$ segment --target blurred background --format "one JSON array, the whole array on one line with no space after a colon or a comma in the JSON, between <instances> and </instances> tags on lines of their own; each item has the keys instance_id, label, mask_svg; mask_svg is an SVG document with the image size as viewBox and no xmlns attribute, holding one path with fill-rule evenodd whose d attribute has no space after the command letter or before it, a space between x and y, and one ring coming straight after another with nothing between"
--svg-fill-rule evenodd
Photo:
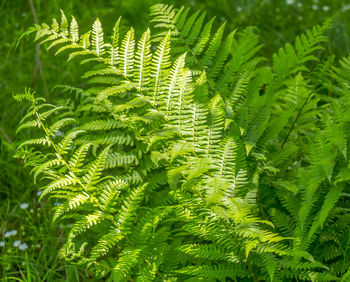
<instances>
[{"instance_id":1,"label":"blurred background","mask_svg":"<svg viewBox=\"0 0 350 282\"><path fill-rule=\"evenodd\" d=\"M24 87L29 87L48 99L52 99L49 95L54 85L63 84L80 85L81 66L65 62L65 57L55 57L52 52L46 52L33 42L33 36L24 37L16 49L16 44L20 36L35 23L51 22L53 17L60 18L60 9L64 10L67 17L74 15L78 22L81 30L89 30L96 16L101 19L106 37L110 34L113 25L119 16L123 17L124 26L133 26L138 35L147 28L149 7L157 3L167 3L179 8L183 5L192 7L192 11L199 10L207 10L207 18L216 17L216 24L227 20L227 30L237 29L241 30L248 26L254 26L264 45L260 52L269 59L284 43L293 42L296 36L316 24L321 23L329 17L334 17L334 27L329 33L328 52L335 54L338 59L350 53L350 0L194 0L156 0L68 0L0 0L0 214L0 278L5 281L13 279L19 281L80 281L83 276L85 281L90 279L88 273L78 268L69 266L57 259L57 251L60 245L61 227L51 225L51 206L58 204L45 200L38 203L38 192L29 174L18 159L12 158L21 136L16 136L16 129L25 109L25 105L16 103L11 95L23 91Z\"/></svg>"}]
</instances>

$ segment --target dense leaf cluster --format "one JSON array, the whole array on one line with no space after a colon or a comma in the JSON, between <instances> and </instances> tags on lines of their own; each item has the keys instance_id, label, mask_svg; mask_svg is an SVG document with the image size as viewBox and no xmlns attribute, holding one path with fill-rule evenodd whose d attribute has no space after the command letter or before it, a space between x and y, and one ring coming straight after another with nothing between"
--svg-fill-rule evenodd
<instances>
[{"instance_id":1,"label":"dense leaf cluster","mask_svg":"<svg viewBox=\"0 0 350 282\"><path fill-rule=\"evenodd\" d=\"M55 207L55 218L72 224L60 255L69 261L85 266L97 277L105 277L115 281L199 281L283 281L302 280L323 281L346 280L349 275L349 192L348 143L350 93L349 82L350 61L344 59L334 64L334 57L324 57L322 51L326 32L333 25L330 20L297 37L294 45L287 44L269 59L258 55L260 48L259 39L252 28L228 32L223 24L217 28L215 19L206 19L206 13L159 4L152 7L150 26L136 41L133 28L123 31L120 18L115 24L110 40L106 40L100 21L96 18L91 31L81 34L74 16L69 22L63 12L60 23L35 25L36 40L59 53L68 52L68 60L76 59L87 66L83 78L86 84L83 90L69 86L58 86L59 90L75 93L75 98L63 99L60 105L52 105L28 91L15 97L19 100L28 100L31 105L18 130L36 129L38 136L22 143L19 150L32 170L35 181L40 178L44 197L48 195L61 201L62 205Z\"/></svg>"}]
</instances>

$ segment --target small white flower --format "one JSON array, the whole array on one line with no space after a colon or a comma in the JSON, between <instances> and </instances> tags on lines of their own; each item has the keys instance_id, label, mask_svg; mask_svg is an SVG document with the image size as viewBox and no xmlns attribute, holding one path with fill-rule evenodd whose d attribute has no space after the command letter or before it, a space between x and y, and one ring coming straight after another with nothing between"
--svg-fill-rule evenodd
<instances>
[{"instance_id":1,"label":"small white flower","mask_svg":"<svg viewBox=\"0 0 350 282\"><path fill-rule=\"evenodd\" d=\"M63 137L64 135L65 134L61 131L59 130L54 133L54 137Z\"/></svg>"},{"instance_id":2,"label":"small white flower","mask_svg":"<svg viewBox=\"0 0 350 282\"><path fill-rule=\"evenodd\" d=\"M5 232L4 237L7 238L13 236L15 236L17 234L17 230L10 230L12 231Z\"/></svg>"},{"instance_id":3,"label":"small white flower","mask_svg":"<svg viewBox=\"0 0 350 282\"><path fill-rule=\"evenodd\" d=\"M29 205L28 203L24 202L25 203L21 203L20 206L21 209L27 209Z\"/></svg>"},{"instance_id":4,"label":"small white flower","mask_svg":"<svg viewBox=\"0 0 350 282\"><path fill-rule=\"evenodd\" d=\"M63 203L54 203L55 206L59 206Z\"/></svg>"},{"instance_id":5,"label":"small white flower","mask_svg":"<svg viewBox=\"0 0 350 282\"><path fill-rule=\"evenodd\" d=\"M328 6L324 6L322 7L323 11L329 11L330 7Z\"/></svg>"},{"instance_id":6,"label":"small white flower","mask_svg":"<svg viewBox=\"0 0 350 282\"><path fill-rule=\"evenodd\" d=\"M242 7L239 6L236 8L237 12L242 12Z\"/></svg>"},{"instance_id":7,"label":"small white flower","mask_svg":"<svg viewBox=\"0 0 350 282\"><path fill-rule=\"evenodd\" d=\"M289 5L290 5L294 4L294 0L286 0L286 4Z\"/></svg>"},{"instance_id":8,"label":"small white flower","mask_svg":"<svg viewBox=\"0 0 350 282\"><path fill-rule=\"evenodd\" d=\"M343 6L341 10L343 12L344 12L350 9L350 4Z\"/></svg>"},{"instance_id":9,"label":"small white flower","mask_svg":"<svg viewBox=\"0 0 350 282\"><path fill-rule=\"evenodd\" d=\"M0 241L0 247L4 247L5 245L5 241Z\"/></svg>"},{"instance_id":10,"label":"small white flower","mask_svg":"<svg viewBox=\"0 0 350 282\"><path fill-rule=\"evenodd\" d=\"M20 247L18 246L22 243L21 242L20 240L16 240L15 242L14 240L13 246L16 247Z\"/></svg>"},{"instance_id":11,"label":"small white flower","mask_svg":"<svg viewBox=\"0 0 350 282\"><path fill-rule=\"evenodd\" d=\"M312 9L314 10L318 10L318 5L314 5L316 4L312 5Z\"/></svg>"},{"instance_id":12,"label":"small white flower","mask_svg":"<svg viewBox=\"0 0 350 282\"><path fill-rule=\"evenodd\" d=\"M38 190L36 194L39 198L42 193L42 190L39 190L39 192Z\"/></svg>"},{"instance_id":13,"label":"small white flower","mask_svg":"<svg viewBox=\"0 0 350 282\"><path fill-rule=\"evenodd\" d=\"M301 8L302 7L302 3L300 2L298 2L297 5L297 7Z\"/></svg>"},{"instance_id":14,"label":"small white flower","mask_svg":"<svg viewBox=\"0 0 350 282\"><path fill-rule=\"evenodd\" d=\"M28 247L29 246L25 243L21 243L23 244L20 244L18 248L20 249L18 250L26 250Z\"/></svg>"}]
</instances>

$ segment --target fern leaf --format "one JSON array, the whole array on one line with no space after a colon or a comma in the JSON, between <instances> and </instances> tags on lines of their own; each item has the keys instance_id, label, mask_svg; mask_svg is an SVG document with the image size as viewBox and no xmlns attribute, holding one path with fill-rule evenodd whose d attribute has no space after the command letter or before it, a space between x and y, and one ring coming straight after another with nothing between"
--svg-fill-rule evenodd
<instances>
[{"instance_id":1,"label":"fern leaf","mask_svg":"<svg viewBox=\"0 0 350 282\"><path fill-rule=\"evenodd\" d=\"M51 140L47 137L42 137L44 138L40 138L28 140L22 143L17 147L20 148L27 145L44 145L51 146Z\"/></svg>"},{"instance_id":2,"label":"fern leaf","mask_svg":"<svg viewBox=\"0 0 350 282\"><path fill-rule=\"evenodd\" d=\"M88 143L83 145L78 149L75 151L73 155L70 159L68 164L70 168L71 169L75 171L79 171L78 170L83 164L83 162L86 156L88 151L91 144Z\"/></svg>"},{"instance_id":3,"label":"fern leaf","mask_svg":"<svg viewBox=\"0 0 350 282\"><path fill-rule=\"evenodd\" d=\"M144 87L148 85L149 81L150 64L151 60L151 54L150 35L150 31L148 28L147 30L142 36L138 43L138 46L135 58L136 58L135 65L135 77L138 89L140 90Z\"/></svg>"},{"instance_id":4,"label":"fern leaf","mask_svg":"<svg viewBox=\"0 0 350 282\"><path fill-rule=\"evenodd\" d=\"M30 172L34 172L33 177L34 183L36 183L36 180L39 174L44 173L50 168L62 164L60 160L59 159L55 159L44 163L37 167L33 168L34 169Z\"/></svg>"},{"instance_id":5,"label":"fern leaf","mask_svg":"<svg viewBox=\"0 0 350 282\"><path fill-rule=\"evenodd\" d=\"M200 55L206 46L211 36L211 31L213 23L215 19L216 18L212 18L212 19L208 21L202 30L197 42L193 49L193 51L196 56Z\"/></svg>"},{"instance_id":6,"label":"fern leaf","mask_svg":"<svg viewBox=\"0 0 350 282\"><path fill-rule=\"evenodd\" d=\"M120 25L121 17L120 17L115 24L113 28L112 40L110 52L110 64L113 65L118 62L119 50L119 33L120 35L119 29Z\"/></svg>"},{"instance_id":7,"label":"fern leaf","mask_svg":"<svg viewBox=\"0 0 350 282\"><path fill-rule=\"evenodd\" d=\"M52 221L54 222L62 215L66 213L71 210L76 209L81 206L82 206L87 203L89 203L91 199L89 195L85 194L77 194L69 199L67 202L57 207L57 208L54 213L54 215Z\"/></svg>"},{"instance_id":8,"label":"fern leaf","mask_svg":"<svg viewBox=\"0 0 350 282\"><path fill-rule=\"evenodd\" d=\"M213 37L214 38L210 41L209 46L205 53L204 54L203 59L202 57L201 62L204 66L208 66L210 62L217 52L221 44L224 30L226 25L226 22L219 27L219 28Z\"/></svg>"},{"instance_id":9,"label":"fern leaf","mask_svg":"<svg viewBox=\"0 0 350 282\"><path fill-rule=\"evenodd\" d=\"M82 130L73 130L64 136L64 137L61 141L57 146L59 154L64 155L62 154L67 154L67 153L71 146L73 142L73 139L75 139L77 135L86 132Z\"/></svg>"},{"instance_id":10,"label":"fern leaf","mask_svg":"<svg viewBox=\"0 0 350 282\"><path fill-rule=\"evenodd\" d=\"M152 67L151 72L152 82L154 86L153 95L153 103L154 105L157 101L158 96L162 83L165 78L166 72L170 65L170 32L169 34L168 32L159 45L152 59Z\"/></svg>"},{"instance_id":11,"label":"fern leaf","mask_svg":"<svg viewBox=\"0 0 350 282\"><path fill-rule=\"evenodd\" d=\"M105 182L101 188L103 189L102 192L99 197L99 200L105 210L109 210L112 203L126 186L126 182L119 180L113 180L115 181L110 181L106 183Z\"/></svg>"},{"instance_id":12,"label":"fern leaf","mask_svg":"<svg viewBox=\"0 0 350 282\"><path fill-rule=\"evenodd\" d=\"M221 265L216 266L214 265L207 265L205 264L201 266L189 266L179 270L176 272L180 273L207 279L216 279L224 281L229 278L234 279L247 277L251 278L248 270L243 267L238 267L234 265L229 265L225 266Z\"/></svg>"},{"instance_id":13,"label":"fern leaf","mask_svg":"<svg viewBox=\"0 0 350 282\"><path fill-rule=\"evenodd\" d=\"M326 196L323 204L319 212L316 216L312 225L309 231L308 237L310 241L310 239L314 234L317 230L318 228L322 228L329 214L334 207L336 203L340 197L344 187L343 185L338 185L334 187L329 188L331 189L330 190Z\"/></svg>"},{"instance_id":14,"label":"fern leaf","mask_svg":"<svg viewBox=\"0 0 350 282\"><path fill-rule=\"evenodd\" d=\"M62 127L70 124L75 122L76 120L72 118L65 118L56 122L48 128L51 135L52 136L56 134L58 130Z\"/></svg>"},{"instance_id":15,"label":"fern leaf","mask_svg":"<svg viewBox=\"0 0 350 282\"><path fill-rule=\"evenodd\" d=\"M143 194L146 186L140 186L132 191L130 195L124 202L122 206L121 211L118 217L117 223L119 232L126 234L130 233L130 226L135 218L136 212L140 204L143 199Z\"/></svg>"},{"instance_id":16,"label":"fern leaf","mask_svg":"<svg viewBox=\"0 0 350 282\"><path fill-rule=\"evenodd\" d=\"M105 148L102 151L97 158L89 167L87 172L82 178L88 190L91 186L92 186L96 184L99 180L101 173L104 168L108 153L109 149L110 149L111 145L110 145Z\"/></svg>"},{"instance_id":17,"label":"fern leaf","mask_svg":"<svg viewBox=\"0 0 350 282\"><path fill-rule=\"evenodd\" d=\"M124 38L121 45L120 56L119 66L122 71L123 71L123 75L126 77L130 77L132 76L132 72L134 60L134 44L135 46L134 37L134 31L132 27L127 33Z\"/></svg>"},{"instance_id":18,"label":"fern leaf","mask_svg":"<svg viewBox=\"0 0 350 282\"><path fill-rule=\"evenodd\" d=\"M73 43L77 43L79 40L79 29L78 24L75 18L74 17L73 15L72 18L70 25L70 37Z\"/></svg>"},{"instance_id":19,"label":"fern leaf","mask_svg":"<svg viewBox=\"0 0 350 282\"><path fill-rule=\"evenodd\" d=\"M41 195L40 196L39 201L46 195L49 193L51 193L56 190L61 189L69 190L70 189L74 189L74 185L77 183L77 179L69 175L66 176L61 178L51 183L45 187Z\"/></svg>"},{"instance_id":20,"label":"fern leaf","mask_svg":"<svg viewBox=\"0 0 350 282\"><path fill-rule=\"evenodd\" d=\"M169 114L169 111L170 107L171 99L176 86L176 83L178 80L184 67L185 63L186 54L184 54L177 59L173 65L172 69L170 70L169 77L169 81L166 88L167 94L166 104L165 108L166 118Z\"/></svg>"},{"instance_id":21,"label":"fern leaf","mask_svg":"<svg viewBox=\"0 0 350 282\"><path fill-rule=\"evenodd\" d=\"M93 213L85 216L80 220L77 221L74 225L69 234L69 238L73 239L74 238L80 234L84 232L93 226L98 224L99 223L104 219L104 215L103 212L99 211L97 211Z\"/></svg>"},{"instance_id":22,"label":"fern leaf","mask_svg":"<svg viewBox=\"0 0 350 282\"><path fill-rule=\"evenodd\" d=\"M29 121L20 125L17 130L16 133L17 133L23 130L28 128L39 127L41 126L40 122L37 120L32 120L34 121Z\"/></svg>"},{"instance_id":23,"label":"fern leaf","mask_svg":"<svg viewBox=\"0 0 350 282\"><path fill-rule=\"evenodd\" d=\"M104 53L104 45L103 30L100 22L98 18L97 18L93 24L92 29L92 44L94 48L94 51L98 57Z\"/></svg>"},{"instance_id":24,"label":"fern leaf","mask_svg":"<svg viewBox=\"0 0 350 282\"><path fill-rule=\"evenodd\" d=\"M68 21L62 9L61 11L61 15L60 28L60 32L63 36L67 36L69 34L68 27Z\"/></svg>"},{"instance_id":25,"label":"fern leaf","mask_svg":"<svg viewBox=\"0 0 350 282\"><path fill-rule=\"evenodd\" d=\"M117 262L112 271L111 276L112 280L115 281L125 281L130 273L132 267L137 263L141 250L139 249L129 248L125 248L121 253Z\"/></svg>"}]
</instances>

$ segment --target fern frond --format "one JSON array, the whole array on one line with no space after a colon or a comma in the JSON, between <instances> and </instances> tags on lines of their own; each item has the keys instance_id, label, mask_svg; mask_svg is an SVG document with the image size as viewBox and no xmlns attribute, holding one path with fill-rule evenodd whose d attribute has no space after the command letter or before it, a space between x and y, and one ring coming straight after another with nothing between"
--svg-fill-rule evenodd
<instances>
[{"instance_id":1,"label":"fern frond","mask_svg":"<svg viewBox=\"0 0 350 282\"><path fill-rule=\"evenodd\" d=\"M130 77L132 76L132 72L134 60L134 30L131 28L126 34L124 39L123 39L120 51L120 57L119 66L122 71L123 71L123 75L126 77Z\"/></svg>"},{"instance_id":2,"label":"fern frond","mask_svg":"<svg viewBox=\"0 0 350 282\"><path fill-rule=\"evenodd\" d=\"M207 265L205 264L201 266L189 266L184 268L177 271L178 273L192 276L196 276L197 278L212 279L216 279L224 281L229 278L232 279L242 278L246 277L250 277L249 271L243 266L229 265L217 265L219 266L211 265Z\"/></svg>"},{"instance_id":3,"label":"fern frond","mask_svg":"<svg viewBox=\"0 0 350 282\"><path fill-rule=\"evenodd\" d=\"M97 211L93 213L85 216L81 219L76 222L73 227L70 231L69 236L70 239L72 239L80 234L84 232L88 229L104 220L104 215L101 211Z\"/></svg>"},{"instance_id":4,"label":"fern frond","mask_svg":"<svg viewBox=\"0 0 350 282\"><path fill-rule=\"evenodd\" d=\"M291 44L286 44L284 48L279 49L278 54L274 54L273 59L273 67L276 73L280 80L284 79L288 75L293 72L300 71L305 71L309 70L305 67L305 63L312 60L318 60L312 53L323 48L318 44L326 40L326 38L324 35L325 31L330 28L332 24L332 20L328 20L321 26L314 26L312 30L309 30L304 34L296 38L295 49Z\"/></svg>"},{"instance_id":5,"label":"fern frond","mask_svg":"<svg viewBox=\"0 0 350 282\"><path fill-rule=\"evenodd\" d=\"M89 189L92 186L96 184L99 180L101 173L104 168L108 153L109 149L110 149L111 145L109 145L101 151L101 152L97 158L89 167L86 174L82 177L82 179L87 188L85 189Z\"/></svg>"},{"instance_id":6,"label":"fern frond","mask_svg":"<svg viewBox=\"0 0 350 282\"><path fill-rule=\"evenodd\" d=\"M119 32L121 19L120 17L115 24L113 28L112 41L111 43L109 57L110 55L110 64L113 65L118 62L119 56L119 42L120 30Z\"/></svg>"},{"instance_id":7,"label":"fern frond","mask_svg":"<svg viewBox=\"0 0 350 282\"><path fill-rule=\"evenodd\" d=\"M118 231L127 234L130 232L130 226L135 217L137 208L138 208L140 204L143 199L143 194L146 187L147 186L140 186L132 191L129 197L123 202L119 216L117 221Z\"/></svg>"},{"instance_id":8,"label":"fern frond","mask_svg":"<svg viewBox=\"0 0 350 282\"><path fill-rule=\"evenodd\" d=\"M93 24L92 29L92 46L94 47L94 51L98 57L104 53L104 40L103 35L104 37L102 26L98 18L97 18Z\"/></svg>"},{"instance_id":9,"label":"fern frond","mask_svg":"<svg viewBox=\"0 0 350 282\"><path fill-rule=\"evenodd\" d=\"M105 210L109 210L114 200L116 200L118 196L121 192L126 187L126 183L123 181L119 180L115 180L103 184L100 189L102 189L102 191L99 197L99 201Z\"/></svg>"},{"instance_id":10,"label":"fern frond","mask_svg":"<svg viewBox=\"0 0 350 282\"><path fill-rule=\"evenodd\" d=\"M40 200L49 193L51 193L56 190L62 190L60 189L68 190L72 189L72 190L76 189L74 187L77 182L76 178L70 175L65 176L51 183L45 187L44 188L42 193L40 196L39 200Z\"/></svg>"},{"instance_id":11,"label":"fern frond","mask_svg":"<svg viewBox=\"0 0 350 282\"><path fill-rule=\"evenodd\" d=\"M115 281L125 281L127 278L129 274L131 269L137 262L139 258L139 254L141 250L132 248L125 248L121 253L118 260L116 264L113 268L111 275L111 278Z\"/></svg>"},{"instance_id":12,"label":"fern frond","mask_svg":"<svg viewBox=\"0 0 350 282\"><path fill-rule=\"evenodd\" d=\"M80 148L75 151L73 155L70 159L68 164L71 169L75 171L79 171L77 170L82 166L88 151L91 145L91 144L88 143L88 144L81 145Z\"/></svg>"},{"instance_id":13,"label":"fern frond","mask_svg":"<svg viewBox=\"0 0 350 282\"><path fill-rule=\"evenodd\" d=\"M160 43L152 59L152 63L151 74L152 80L151 80L153 87L153 103L155 104L158 99L158 92L162 90L162 83L164 83L168 69L170 65L170 33L167 33Z\"/></svg>"},{"instance_id":14,"label":"fern frond","mask_svg":"<svg viewBox=\"0 0 350 282\"><path fill-rule=\"evenodd\" d=\"M57 207L54 213L53 219L52 219L54 223L60 216L61 216L69 211L70 211L79 207L87 203L90 203L91 199L89 195L85 194L79 194L79 193L69 199L68 201L61 205Z\"/></svg>"},{"instance_id":15,"label":"fern frond","mask_svg":"<svg viewBox=\"0 0 350 282\"><path fill-rule=\"evenodd\" d=\"M77 135L86 132L82 130L73 130L64 136L64 137L61 141L57 146L57 147L59 154L64 155L62 154L67 154L68 151L72 145L73 141L76 137Z\"/></svg>"},{"instance_id":16,"label":"fern frond","mask_svg":"<svg viewBox=\"0 0 350 282\"><path fill-rule=\"evenodd\" d=\"M138 43L138 45L135 57L135 77L138 89L140 90L147 86L149 84L150 78L149 76L150 72L151 52L150 35L150 31L148 28L147 30L142 36Z\"/></svg>"}]
</instances>

